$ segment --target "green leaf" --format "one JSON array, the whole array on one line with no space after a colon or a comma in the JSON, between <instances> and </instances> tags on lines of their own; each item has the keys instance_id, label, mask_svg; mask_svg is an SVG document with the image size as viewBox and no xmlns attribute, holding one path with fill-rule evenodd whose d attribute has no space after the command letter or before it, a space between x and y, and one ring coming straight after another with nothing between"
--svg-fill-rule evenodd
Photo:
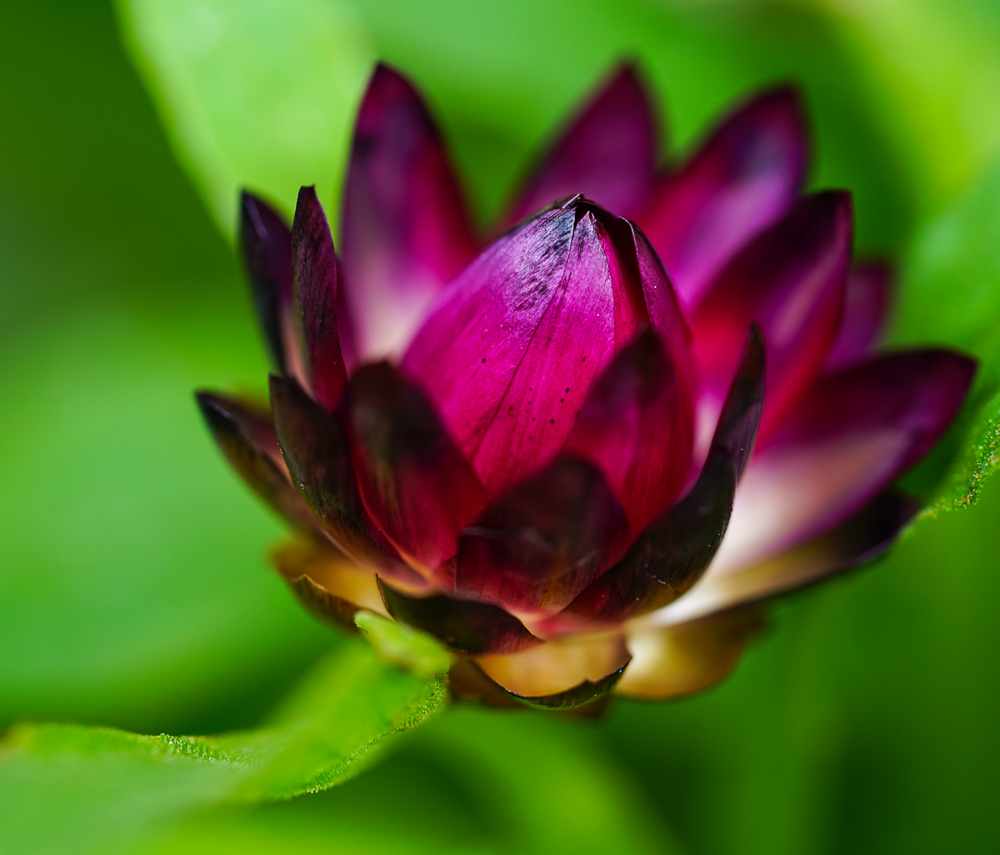
<instances>
[{"instance_id":1,"label":"green leaf","mask_svg":"<svg viewBox=\"0 0 1000 855\"><path fill-rule=\"evenodd\" d=\"M369 765L398 734L417 726L441 708L445 694L444 674L418 674L386 665L369 645L347 641L317 667L265 728L215 737L144 736L111 729L62 724L22 725L11 730L0 752L0 851L108 851L193 809L219 803L283 799L341 784Z\"/></svg>"},{"instance_id":2,"label":"green leaf","mask_svg":"<svg viewBox=\"0 0 1000 855\"><path fill-rule=\"evenodd\" d=\"M339 186L351 121L372 60L362 27L345 5L332 0L119 0L118 7L125 40L167 125L176 152L226 236L234 235L237 191L246 185L286 207L293 203L299 186L316 183L324 197Z\"/></svg>"},{"instance_id":3,"label":"green leaf","mask_svg":"<svg viewBox=\"0 0 1000 855\"><path fill-rule=\"evenodd\" d=\"M983 480L1000 465L1000 251L1000 165L996 166L919 235L906 270L892 343L907 346L941 344L974 355L981 361L976 382L959 420L939 447L909 480L912 486L931 499L926 514L966 506L977 499Z\"/></svg>"}]
</instances>

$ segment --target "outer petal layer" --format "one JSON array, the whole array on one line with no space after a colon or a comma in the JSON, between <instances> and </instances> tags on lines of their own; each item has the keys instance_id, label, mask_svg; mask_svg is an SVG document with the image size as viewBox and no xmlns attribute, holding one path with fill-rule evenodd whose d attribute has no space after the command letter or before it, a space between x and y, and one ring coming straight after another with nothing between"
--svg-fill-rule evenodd
<instances>
[{"instance_id":1,"label":"outer petal layer","mask_svg":"<svg viewBox=\"0 0 1000 855\"><path fill-rule=\"evenodd\" d=\"M782 88L765 93L727 118L683 168L666 177L651 197L638 221L657 249L683 303L690 308L697 305L715 277L732 255L757 233L774 223L787 211L800 191L807 167L808 141L801 105L794 89Z\"/></svg>"},{"instance_id":2,"label":"outer petal layer","mask_svg":"<svg viewBox=\"0 0 1000 855\"><path fill-rule=\"evenodd\" d=\"M538 614L560 610L607 568L627 538L629 527L623 510L599 472L591 464L572 458L560 458L543 475L514 489L489 507L482 518L460 537L455 589L462 595L499 604L511 611Z\"/></svg>"},{"instance_id":3,"label":"outer petal layer","mask_svg":"<svg viewBox=\"0 0 1000 855\"><path fill-rule=\"evenodd\" d=\"M738 493L730 530L716 561L721 569L749 563L837 524L888 485L928 452L953 420L965 398L975 370L973 361L950 352L927 350L885 355L818 381L767 444L763 443Z\"/></svg>"},{"instance_id":4,"label":"outer petal layer","mask_svg":"<svg viewBox=\"0 0 1000 855\"><path fill-rule=\"evenodd\" d=\"M629 216L646 195L653 181L658 147L654 111L635 69L625 65L613 75L553 144L527 182L521 195L503 220L508 223L515 222L560 198L581 194L620 216Z\"/></svg>"},{"instance_id":5,"label":"outer petal layer","mask_svg":"<svg viewBox=\"0 0 1000 855\"><path fill-rule=\"evenodd\" d=\"M475 244L459 186L438 131L418 93L401 74L381 64L375 69L359 112L345 190L343 214L343 261L346 279L341 304L351 319L358 358L367 360L401 352L439 288L455 276L474 253Z\"/></svg>"},{"instance_id":6,"label":"outer petal layer","mask_svg":"<svg viewBox=\"0 0 1000 855\"><path fill-rule=\"evenodd\" d=\"M335 407L345 386L347 375L341 352L336 311L336 300L338 280L337 261L327 218L312 186L300 188L292 230L292 243L296 306L300 322L306 373L314 395L329 411Z\"/></svg>"},{"instance_id":7,"label":"outer petal layer","mask_svg":"<svg viewBox=\"0 0 1000 855\"><path fill-rule=\"evenodd\" d=\"M363 504L354 473L348 436L336 418L310 398L292 378L271 377L271 398L278 438L292 478L330 538L348 555L360 564L375 568L386 575L419 585L421 579L402 562L395 550L372 522Z\"/></svg>"},{"instance_id":8,"label":"outer petal layer","mask_svg":"<svg viewBox=\"0 0 1000 855\"><path fill-rule=\"evenodd\" d=\"M829 371L845 367L863 360L870 356L887 320L891 302L894 271L886 264L875 262L855 266L848 277L842 316L836 338L825 359L825 369Z\"/></svg>"},{"instance_id":9,"label":"outer petal layer","mask_svg":"<svg viewBox=\"0 0 1000 855\"><path fill-rule=\"evenodd\" d=\"M225 458L255 493L284 518L304 532L316 531L316 522L306 503L291 482L283 461L270 414L246 402L207 392L199 392L196 397L203 416Z\"/></svg>"},{"instance_id":10,"label":"outer petal layer","mask_svg":"<svg viewBox=\"0 0 1000 855\"><path fill-rule=\"evenodd\" d=\"M359 486L370 514L381 529L409 561L421 567L427 576L456 554L458 532L479 516L485 504L485 493L473 469L454 444L425 395L390 365L385 362L362 367L352 378L345 401L345 418L351 433L353 453Z\"/></svg>"}]
</instances>

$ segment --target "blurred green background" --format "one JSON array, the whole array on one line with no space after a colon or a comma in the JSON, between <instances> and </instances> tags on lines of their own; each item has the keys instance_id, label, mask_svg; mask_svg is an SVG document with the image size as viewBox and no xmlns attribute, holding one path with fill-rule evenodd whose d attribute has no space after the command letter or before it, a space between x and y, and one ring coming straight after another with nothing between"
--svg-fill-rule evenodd
<instances>
[{"instance_id":1,"label":"blurred green background","mask_svg":"<svg viewBox=\"0 0 1000 855\"><path fill-rule=\"evenodd\" d=\"M342 75L302 97L329 98L328 117L290 130L240 114L243 93L212 84L201 119L187 111L183 75L157 77L158 39L182 11L208 30L234 20L259 36L268 2L135 2L127 50L114 7L97 0L0 5L0 390L0 727L25 719L67 719L153 733L204 733L254 725L337 639L301 612L263 557L281 530L228 473L200 424L190 393L199 386L262 391L266 371L238 264L227 241L233 181L250 180L290 206L297 183L318 183L324 202L333 203L354 101L373 56L404 68L422 86L447 134L481 219L495 210L538 146L617 57L637 56L661 99L671 152L683 151L727 102L768 81L793 79L805 88L817 145L816 185L849 187L856 193L859 250L910 258L911 248L989 170L1000 150L1000 12L989 0L775 3L675 0L444 3L290 1L275 43L295 35L295 15L316 13L315 49L336 52L322 72ZM703 696L674 704L617 703L601 723L572 723L528 712L501 716L457 708L417 731L375 769L324 794L261 807L204 808L129 826L122 796L93 785L91 769L62 770L80 785L69 790L40 777L22 780L24 851L458 852L919 853L1000 851L996 798L1000 788L1000 638L997 533L1000 491L988 482L978 506L924 522L880 565L785 603L729 681ZM998 276L995 219L985 225L974 275ZM261 62L261 80L288 58L245 52L233 62ZM298 88L315 70L298 54L285 82ZM198 34L183 30L178 43L198 59ZM230 122L207 143L197 122Z\"/></svg>"}]
</instances>

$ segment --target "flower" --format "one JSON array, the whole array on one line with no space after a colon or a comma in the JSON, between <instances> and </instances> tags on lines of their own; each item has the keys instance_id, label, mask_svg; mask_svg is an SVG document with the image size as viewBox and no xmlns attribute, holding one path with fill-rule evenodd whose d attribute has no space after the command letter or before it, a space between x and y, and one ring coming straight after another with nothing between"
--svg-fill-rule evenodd
<instances>
[{"instance_id":1,"label":"flower","mask_svg":"<svg viewBox=\"0 0 1000 855\"><path fill-rule=\"evenodd\" d=\"M270 386L271 411L237 398L200 392L201 409L223 452L245 481L301 533L275 555L279 570L315 613L348 630L358 609L377 611L432 634L459 655L450 675L454 692L495 702L516 699L547 707L583 706L608 692L663 699L699 691L727 674L760 622L762 602L871 559L886 549L918 507L891 485L933 446L960 410L974 373L973 361L944 349L882 353L875 347L891 303L891 271L884 264L851 262L852 208L846 191L801 194L808 163L807 131L798 97L790 87L764 92L729 115L687 161L659 170L655 114L634 69L620 68L557 139L506 210L491 241L477 238L440 136L418 93L400 73L378 66L360 108L344 194L340 258L313 187L300 190L291 229L266 202L246 192L242 199L241 239L257 312L275 367Z\"/></svg>"}]
</instances>

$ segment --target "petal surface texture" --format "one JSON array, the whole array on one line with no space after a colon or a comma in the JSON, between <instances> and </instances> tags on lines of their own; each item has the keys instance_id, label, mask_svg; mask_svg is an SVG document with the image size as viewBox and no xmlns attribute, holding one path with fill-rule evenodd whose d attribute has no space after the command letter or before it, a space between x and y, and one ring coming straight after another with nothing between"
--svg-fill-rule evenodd
<instances>
[{"instance_id":1,"label":"petal surface texture","mask_svg":"<svg viewBox=\"0 0 1000 855\"><path fill-rule=\"evenodd\" d=\"M761 431L766 436L770 427L779 423L787 408L818 374L838 327L851 250L852 222L850 196L841 192L825 192L801 199L781 221L756 238L725 268L691 318L708 400L720 402L737 368L745 332L752 322L760 324L768 354L767 399Z\"/></svg>"},{"instance_id":2,"label":"petal surface texture","mask_svg":"<svg viewBox=\"0 0 1000 855\"><path fill-rule=\"evenodd\" d=\"M826 357L825 364L826 371L841 368L865 359L870 356L883 330L891 307L894 272L888 265L875 262L855 266L851 271L848 278L842 315L836 339Z\"/></svg>"},{"instance_id":3,"label":"petal surface texture","mask_svg":"<svg viewBox=\"0 0 1000 855\"><path fill-rule=\"evenodd\" d=\"M308 506L291 482L281 454L275 429L269 413L250 403L227 396L200 391L196 397L204 419L225 458L252 490L281 516L303 531L314 531L317 526Z\"/></svg>"},{"instance_id":4,"label":"petal surface texture","mask_svg":"<svg viewBox=\"0 0 1000 855\"><path fill-rule=\"evenodd\" d=\"M322 524L324 530L337 546L360 565L377 569L380 573L414 583L420 583L420 577L404 564L395 549L372 521L364 506L356 480L348 435L336 417L308 396L293 378L271 377L271 398L278 437L293 480Z\"/></svg>"},{"instance_id":5,"label":"petal surface texture","mask_svg":"<svg viewBox=\"0 0 1000 855\"><path fill-rule=\"evenodd\" d=\"M565 443L593 380L613 358L651 319L652 309L647 311L632 233L626 223L578 198L542 214L491 244L443 293L403 359L403 370L428 392L463 452L473 463L491 498L542 469ZM672 293L656 292L660 304L672 300Z\"/></svg>"},{"instance_id":6,"label":"petal surface texture","mask_svg":"<svg viewBox=\"0 0 1000 855\"><path fill-rule=\"evenodd\" d=\"M958 413L976 369L973 361L948 351L927 350L881 355L867 362L819 380L801 400L772 439L762 444L738 492L730 528L712 572L751 562L836 525L888 485L929 451Z\"/></svg>"},{"instance_id":7,"label":"petal surface texture","mask_svg":"<svg viewBox=\"0 0 1000 855\"><path fill-rule=\"evenodd\" d=\"M620 216L631 216L647 194L653 182L658 146L655 115L648 96L635 69L625 65L615 72L552 145L527 182L524 190L505 218L506 223L516 222L557 199L581 194Z\"/></svg>"},{"instance_id":8,"label":"petal surface texture","mask_svg":"<svg viewBox=\"0 0 1000 855\"><path fill-rule=\"evenodd\" d=\"M545 472L533 480L520 485L492 504L474 526L467 528L460 539L455 588L461 595L496 603L516 613L542 614L563 608L607 568L626 541L629 530L626 514L597 469L587 462L572 458L560 458Z\"/></svg>"},{"instance_id":9,"label":"petal surface texture","mask_svg":"<svg viewBox=\"0 0 1000 855\"><path fill-rule=\"evenodd\" d=\"M458 532L478 517L485 504L485 492L471 465L456 447L425 395L387 362L363 366L352 378L345 401L345 419L350 430L358 481L368 512L406 558L430 576L442 563L456 556Z\"/></svg>"},{"instance_id":10,"label":"petal surface texture","mask_svg":"<svg viewBox=\"0 0 1000 855\"><path fill-rule=\"evenodd\" d=\"M342 225L345 281L341 304L351 319L357 357L366 361L401 353L432 299L444 284L451 280L474 254L475 243L460 188L438 130L421 98L412 85L395 70L380 64L374 71L359 112L344 194Z\"/></svg>"},{"instance_id":11,"label":"petal surface texture","mask_svg":"<svg viewBox=\"0 0 1000 855\"><path fill-rule=\"evenodd\" d=\"M652 195L638 221L655 246L684 303L687 307L695 307L727 260L758 232L774 223L789 209L802 186L808 162L808 134L798 95L790 88L779 88L766 93L742 107L725 120L683 167L666 177Z\"/></svg>"},{"instance_id":12,"label":"petal surface texture","mask_svg":"<svg viewBox=\"0 0 1000 855\"><path fill-rule=\"evenodd\" d=\"M334 409L346 383L346 370L341 352L336 311L336 300L338 281L337 260L327 218L313 187L302 187L299 193L292 229L292 244L296 308L298 313L308 380L315 397L330 410Z\"/></svg>"},{"instance_id":13,"label":"petal surface texture","mask_svg":"<svg viewBox=\"0 0 1000 855\"><path fill-rule=\"evenodd\" d=\"M741 366L731 388L706 461L696 483L684 498L646 528L621 560L592 583L562 612L546 624L546 628L555 631L613 625L663 607L684 594L697 580L715 556L728 526L737 484L752 450L764 403L765 355L759 331L755 329L751 333Z\"/></svg>"}]
</instances>

